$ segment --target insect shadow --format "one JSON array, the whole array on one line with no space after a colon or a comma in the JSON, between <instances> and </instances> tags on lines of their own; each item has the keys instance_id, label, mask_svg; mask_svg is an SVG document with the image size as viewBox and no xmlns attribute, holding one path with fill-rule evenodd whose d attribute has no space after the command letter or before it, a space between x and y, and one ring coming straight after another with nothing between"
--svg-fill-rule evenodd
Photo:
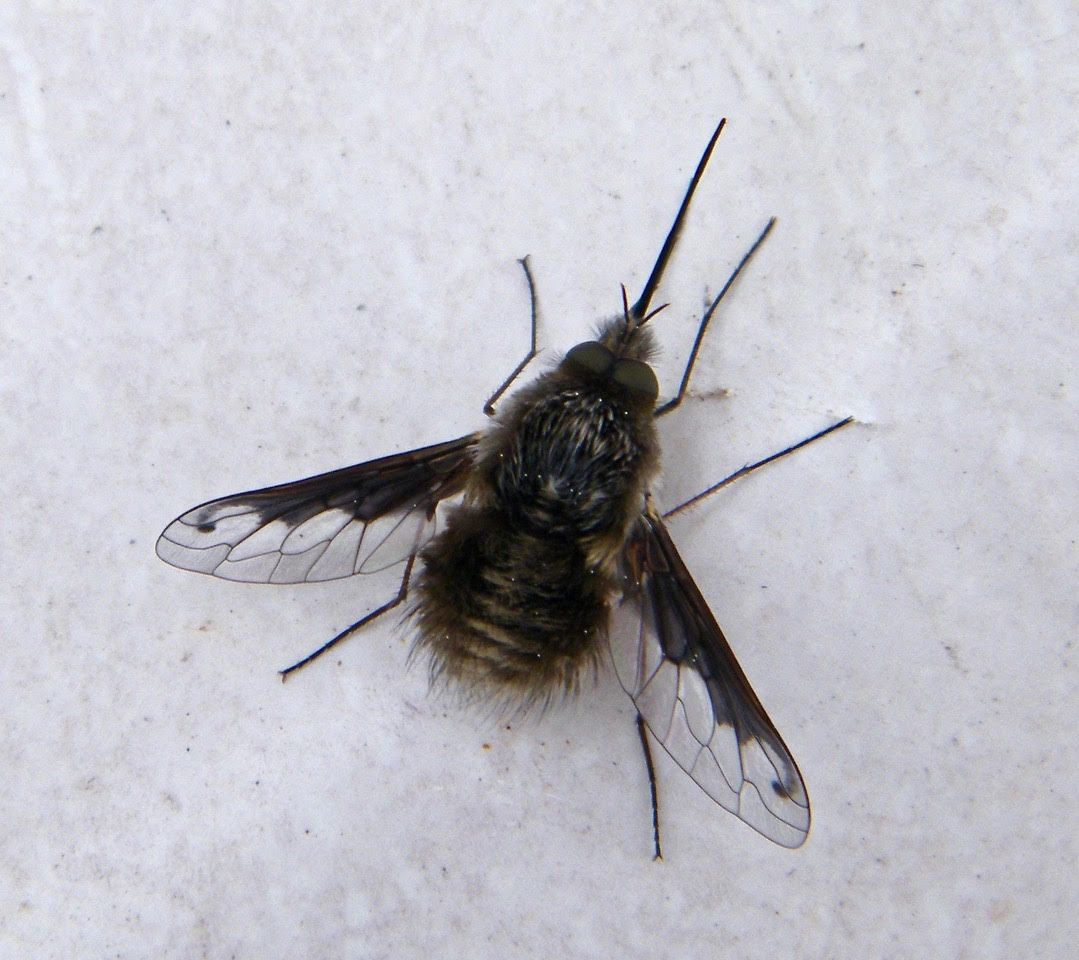
<instances>
[{"instance_id":1,"label":"insect shadow","mask_svg":"<svg viewBox=\"0 0 1079 960\"><path fill-rule=\"evenodd\" d=\"M757 463L746 466L670 512L661 513L650 492L661 462L655 421L682 403L708 326L719 304L775 224L770 220L703 315L677 393L663 404L650 361L656 352L651 322L664 307L649 309L725 120L720 122L705 149L644 288L632 307L623 288L621 313L599 324L594 339L575 345L555 366L499 403L514 381L536 355L537 299L528 258L521 260L532 303L531 349L485 404L489 429L289 483L216 499L195 507L168 525L157 542L157 555L173 566L230 580L287 584L329 580L403 567L398 594L281 673L287 677L368 623L407 602L418 653L428 656L433 680L452 682L469 696L519 708L575 692L609 650L620 682L636 706L652 795L655 856L660 856L655 776L646 730L713 800L773 842L792 849L804 843L811 823L808 796L795 760L758 699L668 533L665 519L739 478L851 422L849 417Z\"/></svg>"}]
</instances>

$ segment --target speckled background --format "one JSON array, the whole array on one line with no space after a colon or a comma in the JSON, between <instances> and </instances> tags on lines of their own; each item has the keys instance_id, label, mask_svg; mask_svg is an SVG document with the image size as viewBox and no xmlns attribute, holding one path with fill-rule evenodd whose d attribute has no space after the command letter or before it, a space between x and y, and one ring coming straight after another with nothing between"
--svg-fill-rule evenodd
<instances>
[{"instance_id":1,"label":"speckled background","mask_svg":"<svg viewBox=\"0 0 1079 960\"><path fill-rule=\"evenodd\" d=\"M0 8L0 461L4 485L0 618L6 695L0 713L0 955L6 958L797 957L1064 957L1076 940L1076 522L1076 14L1061 3L844 6L759 3L428 4L9 1ZM661 382L673 388L701 306L771 214L781 220L710 334L694 383L698 397L664 423L667 504L849 412L862 423L730 489L671 526L687 561L804 772L816 815L809 842L796 853L774 847L715 806L665 758L658 759L666 861L651 863L647 790L629 703L611 675L569 708L511 725L428 695L423 669L406 670L408 635L380 625L283 686L275 674L394 591L392 578L275 589L218 582L165 567L152 549L164 523L200 500L455 436L482 423L481 402L519 358L527 335L527 298L515 257L532 254L548 348L569 347L643 282L706 138L721 115L731 117L663 290Z\"/></svg>"}]
</instances>

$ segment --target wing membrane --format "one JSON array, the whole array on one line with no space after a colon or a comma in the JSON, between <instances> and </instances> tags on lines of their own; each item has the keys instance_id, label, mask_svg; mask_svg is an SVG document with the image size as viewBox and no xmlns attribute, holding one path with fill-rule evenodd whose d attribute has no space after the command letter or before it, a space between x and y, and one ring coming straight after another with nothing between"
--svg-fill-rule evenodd
<instances>
[{"instance_id":1,"label":"wing membrane","mask_svg":"<svg viewBox=\"0 0 1079 960\"><path fill-rule=\"evenodd\" d=\"M810 807L803 780L794 760L748 682L720 628L679 555L659 514L649 505L631 535L625 554L625 588L621 618L631 620L629 644L611 642L612 654L620 681L635 703L649 729L677 764L713 799L763 835L784 847L796 848L805 841L810 825Z\"/></svg>"},{"instance_id":2,"label":"wing membrane","mask_svg":"<svg viewBox=\"0 0 1079 960\"><path fill-rule=\"evenodd\" d=\"M188 511L167 526L156 543L159 557L173 566L231 580L271 583L294 583L330 580L381 570L404 561L435 533L435 507L440 500L460 492L471 466L479 436L472 434L451 441L358 464L291 483L250 491L210 501Z\"/></svg>"}]
</instances>

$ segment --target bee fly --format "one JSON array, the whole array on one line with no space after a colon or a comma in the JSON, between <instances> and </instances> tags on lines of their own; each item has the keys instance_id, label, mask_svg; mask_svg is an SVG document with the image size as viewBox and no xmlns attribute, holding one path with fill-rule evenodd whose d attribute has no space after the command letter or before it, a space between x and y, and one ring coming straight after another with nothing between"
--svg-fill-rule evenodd
<instances>
[{"instance_id":1,"label":"bee fly","mask_svg":"<svg viewBox=\"0 0 1079 960\"><path fill-rule=\"evenodd\" d=\"M324 581L403 566L399 593L282 674L290 674L413 594L409 615L417 631L416 649L430 656L432 678L451 681L472 698L494 698L501 705L528 706L573 692L597 669L607 638L620 682L636 705L652 793L656 856L659 852L654 776L645 728L714 801L778 844L794 849L805 841L811 820L807 793L794 759L751 688L717 622L675 548L663 519L737 478L849 422L850 418L735 474L668 514L660 513L649 492L660 462L655 419L676 407L684 397L701 342L717 305L774 224L771 220L703 316L677 394L663 405L650 361L655 351L649 306L676 243L691 201L725 121L710 138L642 294L631 307L622 288L622 311L599 325L595 339L575 345L557 365L514 394L496 414L493 406L536 354L536 296L528 259L522 260L532 302L532 347L484 408L494 419L489 430L289 483L213 500L186 512L167 527L157 542L157 555L174 566L231 580L272 583ZM436 533L440 503L450 499L443 531ZM610 621L628 616L631 627L620 636Z\"/></svg>"}]
</instances>

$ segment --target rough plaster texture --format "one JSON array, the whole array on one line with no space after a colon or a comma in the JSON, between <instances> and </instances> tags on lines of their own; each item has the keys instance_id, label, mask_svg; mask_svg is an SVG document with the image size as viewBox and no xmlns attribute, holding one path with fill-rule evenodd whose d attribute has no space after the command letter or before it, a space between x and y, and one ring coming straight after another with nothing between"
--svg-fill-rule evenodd
<instances>
[{"instance_id":1,"label":"rough plaster texture","mask_svg":"<svg viewBox=\"0 0 1079 960\"><path fill-rule=\"evenodd\" d=\"M1076 13L1065 4L615 4L161 3L8 0L0 9L0 454L4 487L0 621L7 692L0 713L0 953L3 957L1065 957L1076 940L1076 298ZM772 213L780 224L709 336L691 402L665 425L667 503L847 412L861 424L719 495L673 527L686 558L807 778L816 820L805 848L776 849L712 804L668 762L658 764L667 860L650 862L647 795L629 704L610 675L579 704L510 726L428 695L422 669L405 670L408 636L378 627L284 686L274 674L393 591L388 581L273 589L217 582L168 569L152 553L161 526L199 500L442 439L479 425L481 401L521 354L528 305L515 257L533 255L548 347L568 347L642 282L705 139L722 114L731 118L664 289L662 382L673 385L702 302Z\"/></svg>"}]
</instances>

